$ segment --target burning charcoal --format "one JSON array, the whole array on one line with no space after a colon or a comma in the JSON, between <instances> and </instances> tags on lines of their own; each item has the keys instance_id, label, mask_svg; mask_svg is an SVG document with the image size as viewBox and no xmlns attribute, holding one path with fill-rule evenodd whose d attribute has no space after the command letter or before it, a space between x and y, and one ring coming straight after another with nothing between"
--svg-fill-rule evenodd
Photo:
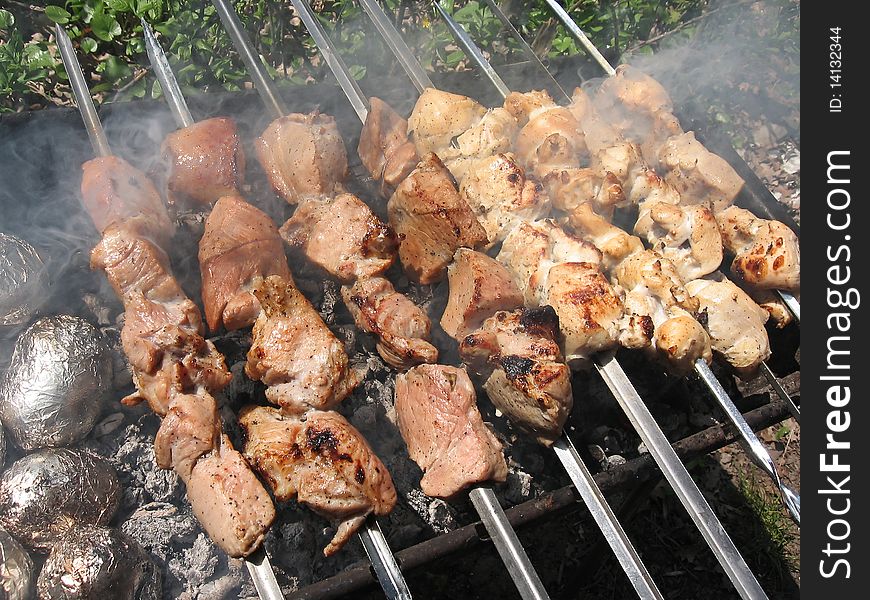
<instances>
[{"instance_id":1,"label":"burning charcoal","mask_svg":"<svg viewBox=\"0 0 870 600\"><path fill-rule=\"evenodd\" d=\"M112 369L111 358L99 332L88 323L77 317L59 315L38 320L18 338L9 367L0 381L0 415L14 442L23 449L65 446L83 439L91 430L99 419L112 384Z\"/></svg>"},{"instance_id":2,"label":"burning charcoal","mask_svg":"<svg viewBox=\"0 0 870 600\"><path fill-rule=\"evenodd\" d=\"M0 478L0 524L22 544L38 551L46 551L73 526L90 524L101 525L108 523L115 513L121 496L121 488L113 469L106 459L83 451L68 449L46 449L29 454L12 464Z\"/></svg>"},{"instance_id":3,"label":"burning charcoal","mask_svg":"<svg viewBox=\"0 0 870 600\"><path fill-rule=\"evenodd\" d=\"M48 278L44 263L34 248L25 241L14 236L0 233L0 334L6 329L26 323L46 298Z\"/></svg>"},{"instance_id":4,"label":"burning charcoal","mask_svg":"<svg viewBox=\"0 0 870 600\"><path fill-rule=\"evenodd\" d=\"M72 529L53 548L37 580L38 599L63 599L67 600L111 598L115 600L156 600L161 598L160 574L157 567L138 543L118 530L100 527L85 526Z\"/></svg>"},{"instance_id":5,"label":"burning charcoal","mask_svg":"<svg viewBox=\"0 0 870 600\"><path fill-rule=\"evenodd\" d=\"M5 600L27 600L31 597L33 588L33 564L28 554L5 530L0 529L0 596Z\"/></svg>"}]
</instances>

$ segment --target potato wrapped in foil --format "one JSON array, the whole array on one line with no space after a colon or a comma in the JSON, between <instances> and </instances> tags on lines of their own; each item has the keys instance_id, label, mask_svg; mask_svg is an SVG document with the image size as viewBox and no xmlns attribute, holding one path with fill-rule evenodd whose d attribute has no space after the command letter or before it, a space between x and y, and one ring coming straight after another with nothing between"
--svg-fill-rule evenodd
<instances>
[{"instance_id":1,"label":"potato wrapped in foil","mask_svg":"<svg viewBox=\"0 0 870 600\"><path fill-rule=\"evenodd\" d=\"M7 600L28 600L32 597L33 585L33 563L29 556L19 543L6 531L0 528L0 598Z\"/></svg>"},{"instance_id":2,"label":"potato wrapped in foil","mask_svg":"<svg viewBox=\"0 0 870 600\"><path fill-rule=\"evenodd\" d=\"M70 445L82 439L89 433L100 417L111 389L112 381L112 366L110 354L100 332L87 322L75 316L59 315L39 319L20 335L16 343L8 369L0 377L0 417L13 441L22 449L29 450L44 447L56 447Z\"/></svg>"},{"instance_id":3,"label":"potato wrapped in foil","mask_svg":"<svg viewBox=\"0 0 870 600\"><path fill-rule=\"evenodd\" d=\"M36 250L25 241L17 237L0 232L0 335L6 330L26 323L37 310L46 297L48 279L45 265Z\"/></svg>"},{"instance_id":4,"label":"potato wrapped in foil","mask_svg":"<svg viewBox=\"0 0 870 600\"><path fill-rule=\"evenodd\" d=\"M0 476L0 524L22 544L37 551L47 551L73 527L85 525L103 525L109 522L115 513L121 497L121 488L113 467L106 459L81 450L63 449L45 449L25 456L14 463Z\"/></svg>"},{"instance_id":5,"label":"potato wrapped in foil","mask_svg":"<svg viewBox=\"0 0 870 600\"><path fill-rule=\"evenodd\" d=\"M39 599L53 600L62 599L68 600L101 599L124 600L158 600L161 596L161 585L159 571L143 548L134 540L118 530L102 527L85 526L74 528L54 545L39 575L36 584Z\"/></svg>"}]
</instances>

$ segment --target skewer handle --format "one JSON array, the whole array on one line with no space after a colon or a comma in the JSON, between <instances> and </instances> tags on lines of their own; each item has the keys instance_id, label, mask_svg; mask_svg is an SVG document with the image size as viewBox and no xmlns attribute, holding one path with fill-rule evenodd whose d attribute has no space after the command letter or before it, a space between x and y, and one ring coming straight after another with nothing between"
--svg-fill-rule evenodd
<instances>
[{"instance_id":1,"label":"skewer handle","mask_svg":"<svg viewBox=\"0 0 870 600\"><path fill-rule=\"evenodd\" d=\"M595 366L645 444L667 480L694 522L743 600L767 599L766 594L702 494L681 462L662 431L613 354L596 358Z\"/></svg>"},{"instance_id":2,"label":"skewer handle","mask_svg":"<svg viewBox=\"0 0 870 600\"><path fill-rule=\"evenodd\" d=\"M275 87L272 79L266 70L259 55L255 51L251 42L246 33L242 24L233 8L224 0L212 0L215 7L225 28L229 34L247 69L262 100L275 119L284 116L288 112Z\"/></svg>"},{"instance_id":3,"label":"skewer handle","mask_svg":"<svg viewBox=\"0 0 870 600\"><path fill-rule=\"evenodd\" d=\"M603 69L609 76L615 75L616 71L602 54L560 4L555 0L545 0L549 6L566 28L583 46L586 50Z\"/></svg>"},{"instance_id":4,"label":"skewer handle","mask_svg":"<svg viewBox=\"0 0 870 600\"><path fill-rule=\"evenodd\" d=\"M165 98L169 106L177 125L181 128L191 126L195 122L164 52L147 21L143 17L141 20L147 53L155 74L159 82Z\"/></svg>"},{"instance_id":5,"label":"skewer handle","mask_svg":"<svg viewBox=\"0 0 870 600\"><path fill-rule=\"evenodd\" d=\"M365 523L359 534L365 550L370 560L377 579L389 600L411 600L412 596L398 564L376 519L370 516Z\"/></svg>"},{"instance_id":6,"label":"skewer handle","mask_svg":"<svg viewBox=\"0 0 870 600\"><path fill-rule=\"evenodd\" d=\"M509 522L494 492L489 487L475 487L470 492L470 498L523 600L549 600L549 596L546 591L526 552Z\"/></svg>"},{"instance_id":7,"label":"skewer handle","mask_svg":"<svg viewBox=\"0 0 870 600\"><path fill-rule=\"evenodd\" d=\"M261 600L283 600L284 596L281 591L276 579L272 566L264 549L261 546L256 552L246 558L245 562L254 584L256 590Z\"/></svg>"},{"instance_id":8,"label":"skewer handle","mask_svg":"<svg viewBox=\"0 0 870 600\"><path fill-rule=\"evenodd\" d=\"M64 29L58 24L55 28L56 41L63 61L78 108L83 120L95 154L99 156L108 156L113 155L92 99L80 65L71 41Z\"/></svg>"},{"instance_id":9,"label":"skewer handle","mask_svg":"<svg viewBox=\"0 0 870 600\"><path fill-rule=\"evenodd\" d=\"M644 600L663 600L661 593L632 544L585 464L568 436L564 433L553 445L553 449L565 468L574 485L614 553L639 597Z\"/></svg>"}]
</instances>

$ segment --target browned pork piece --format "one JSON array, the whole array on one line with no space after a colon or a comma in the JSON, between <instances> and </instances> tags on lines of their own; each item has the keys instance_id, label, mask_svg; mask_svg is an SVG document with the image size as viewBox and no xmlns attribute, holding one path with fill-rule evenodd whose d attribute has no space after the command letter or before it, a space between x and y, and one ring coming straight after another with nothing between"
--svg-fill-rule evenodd
<instances>
[{"instance_id":1,"label":"browned pork piece","mask_svg":"<svg viewBox=\"0 0 870 600\"><path fill-rule=\"evenodd\" d=\"M511 273L499 262L480 252L460 248L455 254L453 263L448 267L449 294L448 301L440 321L442 327L446 333L458 341L479 328L488 317L501 310L510 310L523 305L523 296L513 279Z\"/></svg>"},{"instance_id":2,"label":"browned pork piece","mask_svg":"<svg viewBox=\"0 0 870 600\"><path fill-rule=\"evenodd\" d=\"M408 121L401 116L385 102L376 97L371 97L369 110L361 132L358 147L358 153L362 163L374 180L381 182L381 193L388 198L398 185L415 167L419 160L415 146L408 138Z\"/></svg>"},{"instance_id":3,"label":"browned pork piece","mask_svg":"<svg viewBox=\"0 0 870 600\"><path fill-rule=\"evenodd\" d=\"M361 374L351 368L344 346L327 327L316 310L291 281L277 276L270 276L256 283L253 291L262 308L253 328L253 342L247 356L245 371L250 378L261 381L267 386L265 394L269 401L280 406L288 414L302 413L311 409L329 409L341 402L361 380Z\"/></svg>"},{"instance_id":4,"label":"browned pork piece","mask_svg":"<svg viewBox=\"0 0 870 600\"><path fill-rule=\"evenodd\" d=\"M436 155L427 154L411 174L400 184L388 203L388 212L390 225L400 237L399 256L408 276L419 283L428 284L441 280L446 274L446 269L459 247L478 248L487 242L486 233L467 204L461 197L449 172Z\"/></svg>"},{"instance_id":5,"label":"browned pork piece","mask_svg":"<svg viewBox=\"0 0 870 600\"><path fill-rule=\"evenodd\" d=\"M283 249L283 244L277 229L269 216L236 195L222 197L216 204L206 220L204 233L199 245L199 260L202 277L202 296L206 319L211 331L217 331L222 325L228 330L240 329L252 325L260 312L260 305L252 291L255 279L275 274L289 280L290 275Z\"/></svg>"},{"instance_id":6,"label":"browned pork piece","mask_svg":"<svg viewBox=\"0 0 870 600\"><path fill-rule=\"evenodd\" d=\"M238 194L243 183L245 170L245 156L240 140L236 132L236 124L231 118L218 117L200 121L167 135L161 147L161 153L164 165L169 171L166 183L169 201L205 205L213 203L224 196Z\"/></svg>"},{"instance_id":7,"label":"browned pork piece","mask_svg":"<svg viewBox=\"0 0 870 600\"><path fill-rule=\"evenodd\" d=\"M755 375L761 363L771 356L769 341L764 325L768 317L768 313L754 302L749 296L733 283L718 274L717 279L701 279L686 283L686 290L699 301L702 320L711 339L713 350L722 356L735 370L740 376L751 377Z\"/></svg>"},{"instance_id":8,"label":"browned pork piece","mask_svg":"<svg viewBox=\"0 0 870 600\"><path fill-rule=\"evenodd\" d=\"M749 211L732 206L717 215L719 226L726 249L735 255L731 268L736 277L754 289L778 289L793 292L800 291L800 249L798 237L787 225L777 221L758 218Z\"/></svg>"},{"instance_id":9,"label":"browned pork piece","mask_svg":"<svg viewBox=\"0 0 870 600\"><path fill-rule=\"evenodd\" d=\"M678 190L685 204L709 204L716 214L731 205L745 183L727 161L706 149L695 137L694 131L668 137L658 152L658 159L661 167L667 169L664 179Z\"/></svg>"},{"instance_id":10,"label":"browned pork piece","mask_svg":"<svg viewBox=\"0 0 870 600\"><path fill-rule=\"evenodd\" d=\"M551 306L532 309L520 309L512 312L500 311L486 320L481 328L463 339L460 345L460 355L484 380L484 388L492 401L515 425L534 436L539 443L549 446L562 434L562 429L573 405L570 371L563 358L557 340L559 333L559 319Z\"/></svg>"},{"instance_id":11,"label":"browned pork piece","mask_svg":"<svg viewBox=\"0 0 870 600\"><path fill-rule=\"evenodd\" d=\"M288 416L273 408L248 406L241 411L240 422L246 433L245 456L271 485L276 498L280 501L288 501L295 497L317 513L337 523L337 533L323 551L325 556L330 556L339 550L359 528L369 514L387 515L393 508L398 498L389 473L358 431L338 413L313 410L299 416Z\"/></svg>"},{"instance_id":12,"label":"browned pork piece","mask_svg":"<svg viewBox=\"0 0 870 600\"><path fill-rule=\"evenodd\" d=\"M345 148L334 118L315 112L307 114L295 113L281 117L272 122L255 142L258 159L276 192L291 204L296 204L307 198L332 194L347 173L347 160Z\"/></svg>"},{"instance_id":13,"label":"browned pork piece","mask_svg":"<svg viewBox=\"0 0 870 600\"><path fill-rule=\"evenodd\" d=\"M358 278L380 275L390 267L395 260L398 242L394 231L379 219L363 201L351 194L344 193L336 196L308 200L299 205L293 215L280 229L281 236L293 248L301 250L307 258L343 282L351 282Z\"/></svg>"},{"instance_id":14,"label":"browned pork piece","mask_svg":"<svg viewBox=\"0 0 870 600\"><path fill-rule=\"evenodd\" d=\"M110 226L124 224L127 229L140 235L148 237L162 246L166 245L174 234L174 226L168 214L157 189L146 175L119 157L115 156L93 158L82 165L83 172L81 191L84 206L99 232L103 233Z\"/></svg>"},{"instance_id":15,"label":"browned pork piece","mask_svg":"<svg viewBox=\"0 0 870 600\"><path fill-rule=\"evenodd\" d=\"M408 298L395 290L392 284L385 277L373 277L358 280L352 285L342 286L342 295L345 303L359 328L378 337L377 349L382 358L393 367L403 370L421 363L433 363L437 361L439 350L429 342L431 323L425 312Z\"/></svg>"},{"instance_id":16,"label":"browned pork piece","mask_svg":"<svg viewBox=\"0 0 870 600\"><path fill-rule=\"evenodd\" d=\"M160 467L175 470L187 486L187 495L196 516L209 536L232 557L246 556L259 547L275 516L274 506L267 492L226 436L221 433L221 424L214 398L202 391L195 394L176 395L155 438L155 456Z\"/></svg>"},{"instance_id":17,"label":"browned pork piece","mask_svg":"<svg viewBox=\"0 0 870 600\"><path fill-rule=\"evenodd\" d=\"M201 386L213 394L225 387L231 378L223 358L211 342L202 337L203 327L199 309L185 294L171 274L168 257L157 245L123 226L112 225L105 231L102 239L91 254L91 267L104 271L125 308L125 321L121 336L122 344L133 371L133 379L137 390L122 401L126 404L135 404L146 399L154 412L160 415L165 414L174 393L191 391Z\"/></svg>"},{"instance_id":18,"label":"browned pork piece","mask_svg":"<svg viewBox=\"0 0 870 600\"><path fill-rule=\"evenodd\" d=\"M504 481L507 475L507 468L500 443L485 425L477 408L474 388L464 369L441 365L421 365L397 376L395 409L400 431L408 447L409 455L422 469L421 489L427 495L440 498L450 498L469 486L486 481Z\"/></svg>"}]
</instances>

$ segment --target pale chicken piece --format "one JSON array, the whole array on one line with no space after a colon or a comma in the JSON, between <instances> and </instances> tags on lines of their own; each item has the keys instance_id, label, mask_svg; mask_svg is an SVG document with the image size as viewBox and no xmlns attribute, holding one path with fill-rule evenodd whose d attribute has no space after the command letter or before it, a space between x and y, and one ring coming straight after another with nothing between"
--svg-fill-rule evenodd
<instances>
[{"instance_id":1,"label":"pale chicken piece","mask_svg":"<svg viewBox=\"0 0 870 600\"><path fill-rule=\"evenodd\" d=\"M543 178L548 172L580 167L587 153L587 149L582 128L568 108L555 107L533 115L518 133L514 145L517 158L524 167L538 176Z\"/></svg>"},{"instance_id":2,"label":"pale chicken piece","mask_svg":"<svg viewBox=\"0 0 870 600\"><path fill-rule=\"evenodd\" d=\"M338 524L336 534L322 552L328 557L337 552L362 525L369 514L384 516L391 512L397 500L397 495L389 472L358 431L339 413L314 410L297 417L285 415L273 408L248 406L241 411L239 422L246 432L245 456L271 485L276 498L283 502L295 498L318 514Z\"/></svg>"},{"instance_id":3,"label":"pale chicken piece","mask_svg":"<svg viewBox=\"0 0 870 600\"><path fill-rule=\"evenodd\" d=\"M296 204L307 198L332 194L347 174L347 159L345 147L333 117L315 112L307 114L295 113L281 117L272 122L254 143L259 161L273 188L290 204Z\"/></svg>"},{"instance_id":4,"label":"pale chicken piece","mask_svg":"<svg viewBox=\"0 0 870 600\"><path fill-rule=\"evenodd\" d=\"M410 279L423 284L429 284L443 279L455 252L459 247L478 248L487 243L486 232L478 222L473 212L459 194L451 175L435 154L431 153L424 157L417 167L399 186L387 204L390 225L400 237L399 254L402 264Z\"/></svg>"},{"instance_id":5,"label":"pale chicken piece","mask_svg":"<svg viewBox=\"0 0 870 600\"><path fill-rule=\"evenodd\" d=\"M261 545L269 528L275 519L275 508L268 493L239 452L234 449L228 437L223 434L216 448L196 461L190 474L185 481L188 499L195 515L211 539L231 557L244 557L249 555Z\"/></svg>"},{"instance_id":6,"label":"pale chicken piece","mask_svg":"<svg viewBox=\"0 0 870 600\"><path fill-rule=\"evenodd\" d=\"M442 327L446 333L458 341L482 326L484 321L497 311L510 310L523 305L523 296L513 279L511 273L499 262L483 253L467 249L458 249L453 262L448 269L449 295L446 307L440 321Z\"/></svg>"},{"instance_id":7,"label":"pale chicken piece","mask_svg":"<svg viewBox=\"0 0 870 600\"><path fill-rule=\"evenodd\" d=\"M736 255L730 269L739 279L754 289L777 289L793 292L800 290L800 248L798 236L786 225L778 221L762 219L757 217L747 210L732 206L717 215L718 224L726 250Z\"/></svg>"},{"instance_id":8,"label":"pale chicken piece","mask_svg":"<svg viewBox=\"0 0 870 600\"><path fill-rule=\"evenodd\" d=\"M399 429L407 445L410 457L418 464L424 474L420 483L422 491L431 497L450 498L469 486L488 481L504 482L508 472L501 445L484 423L477 407L474 388L465 370L445 365L420 365L396 377L395 392L395 408Z\"/></svg>"},{"instance_id":9,"label":"pale chicken piece","mask_svg":"<svg viewBox=\"0 0 870 600\"><path fill-rule=\"evenodd\" d=\"M92 159L82 165L83 172L81 186L83 204L100 234L105 232L109 226L123 224L128 229L151 239L162 247L166 247L174 234L175 228L157 189L147 176L124 160L116 156L106 156Z\"/></svg>"},{"instance_id":10,"label":"pale chicken piece","mask_svg":"<svg viewBox=\"0 0 870 600\"><path fill-rule=\"evenodd\" d=\"M122 346L131 366L137 391L121 400L130 406L145 399L156 414L163 415L167 410L174 393L189 391L201 385L209 392L215 393L227 385L231 377L223 358L211 342L202 337L203 325L199 309L184 293L170 272L168 256L155 244L124 227L110 226L91 254L91 268L103 270L125 307L125 320L121 335Z\"/></svg>"},{"instance_id":11,"label":"pale chicken piece","mask_svg":"<svg viewBox=\"0 0 870 600\"><path fill-rule=\"evenodd\" d=\"M251 379L262 381L267 387L265 394L269 401L280 406L287 414L302 413L311 409L330 409L342 401L362 379L361 374L351 368L344 346L327 327L316 310L292 282L277 276L271 276L256 283L253 291L263 309L253 326L253 342L247 356L245 372Z\"/></svg>"},{"instance_id":12,"label":"pale chicken piece","mask_svg":"<svg viewBox=\"0 0 870 600\"><path fill-rule=\"evenodd\" d=\"M651 347L673 372L683 374L692 371L696 360L702 359L709 363L712 359L710 338L702 326L693 316L699 309L699 302L688 293L674 265L659 254L651 250L642 250L630 255L615 268L613 274L614 278L626 292L625 305L626 311L639 316L648 316L652 321L654 328Z\"/></svg>"},{"instance_id":13,"label":"pale chicken piece","mask_svg":"<svg viewBox=\"0 0 870 600\"><path fill-rule=\"evenodd\" d=\"M611 218L615 207L624 205L626 201L625 192L619 179L612 173L603 171L597 168L573 168L553 171L545 175L543 179L544 188L554 207L569 214L582 205L591 205L595 212Z\"/></svg>"},{"instance_id":14,"label":"pale chicken piece","mask_svg":"<svg viewBox=\"0 0 870 600\"><path fill-rule=\"evenodd\" d=\"M381 221L364 202L354 195L346 193L335 196L307 200L298 206L293 215L280 229L281 236L291 247L301 250L309 260L321 267L331 275L344 282L351 282L358 278L376 276L386 271L395 261L398 243L395 233L389 226Z\"/></svg>"},{"instance_id":15,"label":"pale chicken piece","mask_svg":"<svg viewBox=\"0 0 870 600\"><path fill-rule=\"evenodd\" d=\"M408 128L411 133L418 154L422 157L431 152L439 153L453 144L455 139L480 121L487 111L483 106L469 97L432 88L427 88L422 93L416 103L408 120Z\"/></svg>"},{"instance_id":16,"label":"pale chicken piece","mask_svg":"<svg viewBox=\"0 0 870 600\"><path fill-rule=\"evenodd\" d=\"M224 196L238 194L244 181L245 167L245 157L234 120L224 117L218 117L201 121L168 134L161 145L161 156L163 164L169 171L166 183L169 200L176 202L188 202L194 205L209 205Z\"/></svg>"},{"instance_id":17,"label":"pale chicken piece","mask_svg":"<svg viewBox=\"0 0 870 600\"><path fill-rule=\"evenodd\" d=\"M421 363L433 363L437 361L438 349L430 343L431 322L425 312L408 298L395 290L392 284L385 277L373 277L358 280L352 285L342 286L342 297L356 324L359 328L378 337L377 348L379 354L386 362L397 369L404 370Z\"/></svg>"},{"instance_id":18,"label":"pale chicken piece","mask_svg":"<svg viewBox=\"0 0 870 600\"><path fill-rule=\"evenodd\" d=\"M777 294L771 290L761 289L744 289L751 298L762 308L768 312L770 318L777 328L781 329L794 322L794 316L792 312ZM799 302L799 295L797 295L798 300Z\"/></svg>"},{"instance_id":19,"label":"pale chicken piece","mask_svg":"<svg viewBox=\"0 0 870 600\"><path fill-rule=\"evenodd\" d=\"M644 236L653 247L676 265L681 278L686 282L708 275L720 267L723 257L723 242L717 222L710 209L702 205L691 205L683 206L662 202L645 202L640 205L638 218L633 230L639 235Z\"/></svg>"},{"instance_id":20,"label":"pale chicken piece","mask_svg":"<svg viewBox=\"0 0 870 600\"><path fill-rule=\"evenodd\" d=\"M189 479L197 460L210 452L219 445L221 437L221 423L216 401L210 394L201 391L195 394L181 394L174 397L155 437L154 448L156 463L161 469L173 469L185 482Z\"/></svg>"},{"instance_id":21,"label":"pale chicken piece","mask_svg":"<svg viewBox=\"0 0 870 600\"><path fill-rule=\"evenodd\" d=\"M546 90L533 90L528 92L512 92L507 95L504 101L504 108L514 116L520 126L524 126L532 117L545 111L558 107Z\"/></svg>"},{"instance_id":22,"label":"pale chicken piece","mask_svg":"<svg viewBox=\"0 0 870 600\"><path fill-rule=\"evenodd\" d=\"M701 320L710 336L713 350L723 356L741 377L754 377L761 363L769 358L771 353L768 336L764 325L768 318L768 313L760 307L743 291L733 283L724 278L719 280L703 279L692 281L686 284L687 291L699 301Z\"/></svg>"},{"instance_id":23,"label":"pale chicken piece","mask_svg":"<svg viewBox=\"0 0 870 600\"><path fill-rule=\"evenodd\" d=\"M580 237L590 242L602 252L602 265L606 271L610 271L618 265L629 256L643 250L643 244L640 239L615 226L597 213L588 204L577 207L569 216L569 223Z\"/></svg>"},{"instance_id":24,"label":"pale chicken piece","mask_svg":"<svg viewBox=\"0 0 870 600\"><path fill-rule=\"evenodd\" d=\"M732 204L735 198L744 185L744 181L727 161L706 149L695 137L694 131L668 137L658 153L659 164L667 170L665 178L680 194L682 204L708 204L716 215Z\"/></svg>"},{"instance_id":25,"label":"pale chicken piece","mask_svg":"<svg viewBox=\"0 0 870 600\"><path fill-rule=\"evenodd\" d=\"M481 328L462 339L459 350L462 357L484 380L484 388L494 405L518 427L534 436L539 443L549 446L559 437L573 405L570 370L562 357L557 340L559 333L559 319L552 307L546 306L540 308L498 312L486 320Z\"/></svg>"},{"instance_id":26,"label":"pale chicken piece","mask_svg":"<svg viewBox=\"0 0 870 600\"><path fill-rule=\"evenodd\" d=\"M384 101L376 97L371 97L369 110L361 132L357 151L362 163L374 180L381 182L381 193L388 198L397 186L415 167L419 160L414 144L410 141L408 133L408 121L402 117Z\"/></svg>"},{"instance_id":27,"label":"pale chicken piece","mask_svg":"<svg viewBox=\"0 0 870 600\"><path fill-rule=\"evenodd\" d=\"M463 133L457 137L454 144L438 151L439 157L457 181L462 182L466 176L470 167L480 158L509 151L517 131L516 120L508 111L500 107L488 110L480 120Z\"/></svg>"},{"instance_id":28,"label":"pale chicken piece","mask_svg":"<svg viewBox=\"0 0 870 600\"><path fill-rule=\"evenodd\" d=\"M490 246L500 241L522 221L532 221L542 218L550 212L549 198L536 183L526 178L525 172L519 165L511 153L493 155L479 159L470 164L460 186L460 194L477 217L478 221L485 230Z\"/></svg>"},{"instance_id":29,"label":"pale chicken piece","mask_svg":"<svg viewBox=\"0 0 870 600\"><path fill-rule=\"evenodd\" d=\"M202 298L206 318L210 331L216 331L222 326L229 330L240 329L252 325L260 313L260 305L252 291L255 279L275 275L290 279L290 274L278 231L270 217L240 197L234 195L223 197L217 202L206 220L204 232L199 244L198 255L202 277Z\"/></svg>"}]
</instances>

